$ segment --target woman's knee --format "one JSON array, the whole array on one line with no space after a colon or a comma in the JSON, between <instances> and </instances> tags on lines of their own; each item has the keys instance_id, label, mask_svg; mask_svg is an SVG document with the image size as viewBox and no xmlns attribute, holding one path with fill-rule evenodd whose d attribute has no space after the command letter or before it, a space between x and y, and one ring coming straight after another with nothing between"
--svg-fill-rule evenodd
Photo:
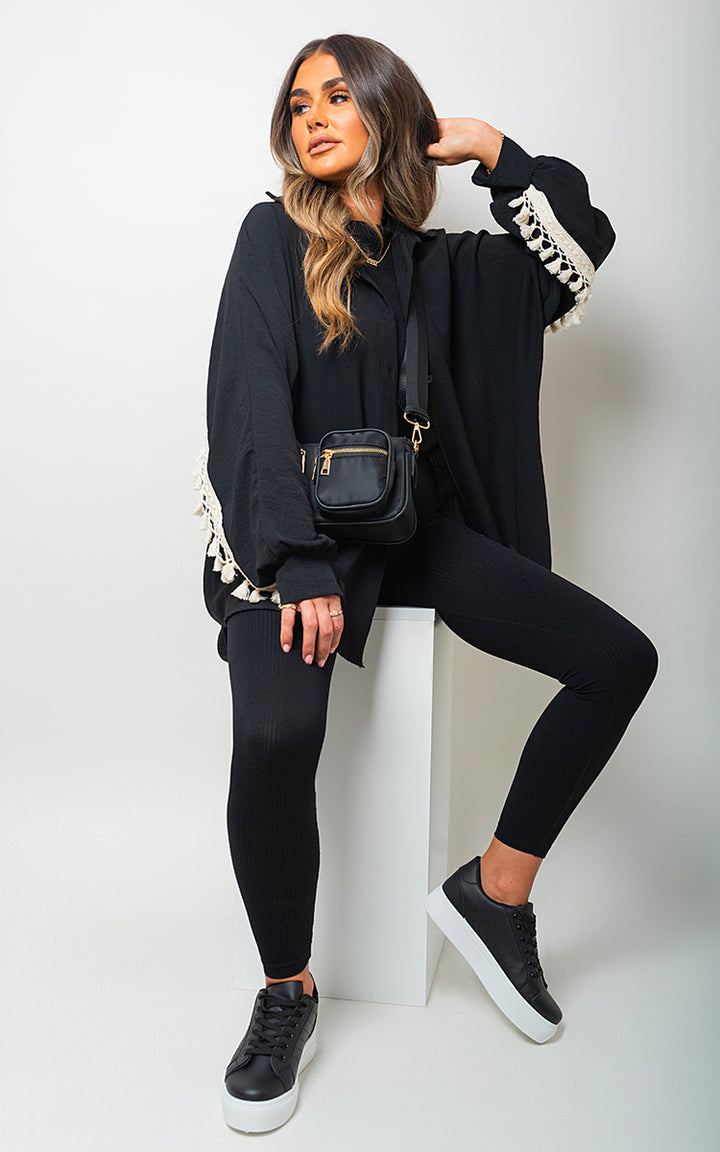
<instances>
[{"instance_id":1,"label":"woman's knee","mask_svg":"<svg viewBox=\"0 0 720 1152\"><path fill-rule=\"evenodd\" d=\"M635 628L635 639L632 651L631 662L638 680L646 685L646 689L649 688L655 678L659 664L659 655L655 646L648 636L639 629Z\"/></svg>"},{"instance_id":2,"label":"woman's knee","mask_svg":"<svg viewBox=\"0 0 720 1152\"><path fill-rule=\"evenodd\" d=\"M294 717L288 713L273 720L260 716L253 724L246 716L234 725L233 742L233 753L256 765L270 767L275 764L302 759L319 751L322 744L325 728L325 717L307 715Z\"/></svg>"},{"instance_id":3,"label":"woman's knee","mask_svg":"<svg viewBox=\"0 0 720 1152\"><path fill-rule=\"evenodd\" d=\"M565 685L585 695L612 700L623 698L637 705L646 694L656 675L659 659L657 650L649 637L628 620L614 612L612 619L607 621L604 628L597 627L581 646L581 653L571 675L564 679Z\"/></svg>"},{"instance_id":4,"label":"woman's knee","mask_svg":"<svg viewBox=\"0 0 720 1152\"><path fill-rule=\"evenodd\" d=\"M647 693L657 673L659 661L658 651L653 643L645 633L629 621L623 618L623 623L607 638L611 642L603 644L607 680L612 683L614 690L637 706Z\"/></svg>"}]
</instances>

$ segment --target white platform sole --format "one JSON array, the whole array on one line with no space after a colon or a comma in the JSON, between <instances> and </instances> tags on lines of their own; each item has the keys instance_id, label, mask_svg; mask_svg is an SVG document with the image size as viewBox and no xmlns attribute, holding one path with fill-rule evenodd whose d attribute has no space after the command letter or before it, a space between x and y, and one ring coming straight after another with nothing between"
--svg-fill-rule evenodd
<instances>
[{"instance_id":1,"label":"white platform sole","mask_svg":"<svg viewBox=\"0 0 720 1152\"><path fill-rule=\"evenodd\" d=\"M291 1090L279 1097L265 1101L246 1101L233 1096L228 1091L224 1084L222 1088L222 1105L225 1122L235 1130L249 1133L270 1131L281 1126L289 1120L296 1107L299 1089L299 1075L312 1059L315 1054L317 1046L317 1020L315 1027L303 1049L295 1082Z\"/></svg>"},{"instance_id":2,"label":"white platform sole","mask_svg":"<svg viewBox=\"0 0 720 1152\"><path fill-rule=\"evenodd\" d=\"M425 906L429 915L468 962L492 999L513 1024L537 1043L543 1044L555 1035L558 1025L552 1023L537 1013L512 985L489 950L445 895L442 886L437 886L425 899Z\"/></svg>"}]
</instances>

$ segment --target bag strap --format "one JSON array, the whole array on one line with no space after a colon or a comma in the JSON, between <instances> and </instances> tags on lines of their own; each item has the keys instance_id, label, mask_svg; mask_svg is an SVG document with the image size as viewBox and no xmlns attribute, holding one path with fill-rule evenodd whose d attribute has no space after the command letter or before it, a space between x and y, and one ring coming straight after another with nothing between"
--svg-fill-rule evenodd
<instances>
[{"instance_id":1,"label":"bag strap","mask_svg":"<svg viewBox=\"0 0 720 1152\"><path fill-rule=\"evenodd\" d=\"M413 426L412 437L413 449L417 451L422 440L421 430L431 427L428 412L428 386L432 379L428 372L428 345L426 317L417 266L413 260L413 268L404 354L399 376L399 400L405 420Z\"/></svg>"}]
</instances>

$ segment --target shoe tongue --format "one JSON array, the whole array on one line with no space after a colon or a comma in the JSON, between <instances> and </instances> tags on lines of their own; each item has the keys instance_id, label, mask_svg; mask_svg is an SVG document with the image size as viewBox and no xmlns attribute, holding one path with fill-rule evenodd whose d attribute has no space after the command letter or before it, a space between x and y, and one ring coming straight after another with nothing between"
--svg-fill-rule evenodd
<instances>
[{"instance_id":1,"label":"shoe tongue","mask_svg":"<svg viewBox=\"0 0 720 1152\"><path fill-rule=\"evenodd\" d=\"M303 985L301 980L291 980L272 984L267 987L266 991L282 998L290 1000L300 1000L303 994Z\"/></svg>"}]
</instances>

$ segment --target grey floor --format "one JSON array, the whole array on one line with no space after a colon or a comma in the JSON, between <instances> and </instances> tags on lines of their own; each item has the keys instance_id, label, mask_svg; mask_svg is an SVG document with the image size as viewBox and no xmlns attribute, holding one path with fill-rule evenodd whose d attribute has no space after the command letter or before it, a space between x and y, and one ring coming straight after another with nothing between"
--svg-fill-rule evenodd
<instances>
[{"instance_id":1,"label":"grey floor","mask_svg":"<svg viewBox=\"0 0 720 1152\"><path fill-rule=\"evenodd\" d=\"M31 784L14 795L7 812L9 866L4 869L2 1141L8 1152L123 1149L211 1152L258 1139L279 1150L333 1152L499 1148L509 1152L711 1149L717 1048L707 997L719 955L711 918L694 917L682 930L667 932L668 917L683 922L660 891L654 901L635 904L592 875L593 902L582 899L588 876L550 877L535 892L541 953L553 992L565 1010L564 1027L542 1048L518 1033L493 1006L464 961L447 941L425 1009L326 999L321 992L318 1054L301 1077L300 1103L289 1123L273 1133L245 1137L224 1127L218 1098L223 1069L246 1026L254 993L231 988L231 881L226 846L218 834L218 794L207 798L201 783L160 821L162 787L154 793L139 770L116 788L110 812L102 780L84 781L82 806L63 778L44 788L44 811L39 819Z\"/></svg>"}]
</instances>

